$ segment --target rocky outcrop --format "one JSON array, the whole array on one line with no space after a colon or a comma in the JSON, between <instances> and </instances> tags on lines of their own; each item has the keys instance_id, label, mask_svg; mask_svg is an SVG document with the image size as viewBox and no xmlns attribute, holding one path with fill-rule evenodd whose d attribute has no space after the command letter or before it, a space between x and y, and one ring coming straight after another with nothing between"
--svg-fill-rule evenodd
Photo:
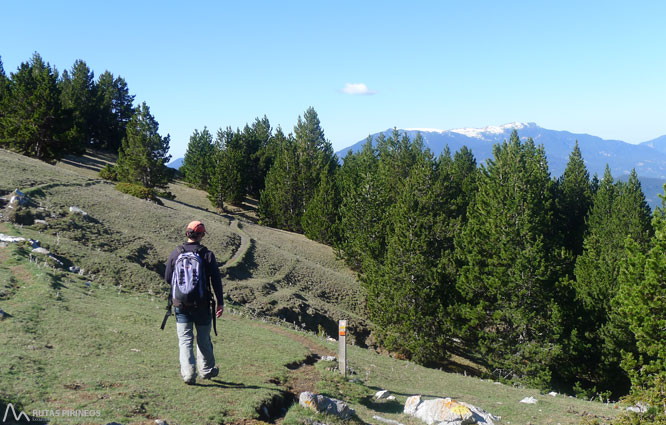
<instances>
[{"instance_id":1,"label":"rocky outcrop","mask_svg":"<svg viewBox=\"0 0 666 425\"><path fill-rule=\"evenodd\" d=\"M439 398L431 400L422 400L422 397L417 395L408 398L405 404L404 413L420 419L430 425L458 425L479 424L492 425L500 419L477 407L467 403L457 401L450 398Z\"/></svg>"},{"instance_id":2,"label":"rocky outcrop","mask_svg":"<svg viewBox=\"0 0 666 425\"><path fill-rule=\"evenodd\" d=\"M343 419L348 419L355 415L355 411L352 409L345 403L339 400L316 394L309 392L302 392L299 397L299 404L303 407L319 413L324 413L334 415Z\"/></svg>"}]
</instances>

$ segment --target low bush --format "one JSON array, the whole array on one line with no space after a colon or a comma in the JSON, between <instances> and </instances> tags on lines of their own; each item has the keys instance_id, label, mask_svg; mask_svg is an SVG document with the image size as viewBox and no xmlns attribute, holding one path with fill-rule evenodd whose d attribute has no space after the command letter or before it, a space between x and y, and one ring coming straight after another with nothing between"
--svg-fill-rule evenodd
<instances>
[{"instance_id":1,"label":"low bush","mask_svg":"<svg viewBox=\"0 0 666 425\"><path fill-rule=\"evenodd\" d=\"M161 203L157 197L157 194L154 188L148 188L138 184L122 182L116 185L116 189L123 193L129 194L138 198L152 201L161 204Z\"/></svg>"},{"instance_id":2,"label":"low bush","mask_svg":"<svg viewBox=\"0 0 666 425\"><path fill-rule=\"evenodd\" d=\"M113 165L107 164L100 170L99 175L103 179L112 181L116 181L118 180L117 171Z\"/></svg>"}]
</instances>

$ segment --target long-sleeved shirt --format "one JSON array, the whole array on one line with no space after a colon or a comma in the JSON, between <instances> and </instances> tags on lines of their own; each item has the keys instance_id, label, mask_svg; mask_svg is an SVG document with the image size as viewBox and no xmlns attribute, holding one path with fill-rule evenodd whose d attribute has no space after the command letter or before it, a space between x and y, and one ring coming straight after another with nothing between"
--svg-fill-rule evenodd
<instances>
[{"instance_id":1,"label":"long-sleeved shirt","mask_svg":"<svg viewBox=\"0 0 666 425\"><path fill-rule=\"evenodd\" d=\"M204 282L206 291L210 282L213 289L218 306L223 306L223 285L214 253L208 249L204 249L201 256L204 263L205 271L208 282ZM176 259L179 255L181 251L177 247L171 254L166 264L166 268L164 278L167 283L171 286L172 282L171 281ZM199 242L188 242L183 245L185 251L192 252L197 251L201 246Z\"/></svg>"}]
</instances>

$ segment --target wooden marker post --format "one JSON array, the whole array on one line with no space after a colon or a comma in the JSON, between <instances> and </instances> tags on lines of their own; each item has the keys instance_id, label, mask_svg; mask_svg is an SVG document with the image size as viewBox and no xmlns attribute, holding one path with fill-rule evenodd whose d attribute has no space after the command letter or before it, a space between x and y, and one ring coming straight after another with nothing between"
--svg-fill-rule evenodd
<instances>
[{"instance_id":1,"label":"wooden marker post","mask_svg":"<svg viewBox=\"0 0 666 425\"><path fill-rule=\"evenodd\" d=\"M346 364L346 334L347 320L339 320L339 348L338 353L339 365L339 369L342 375L346 378L346 373L347 369Z\"/></svg>"}]
</instances>

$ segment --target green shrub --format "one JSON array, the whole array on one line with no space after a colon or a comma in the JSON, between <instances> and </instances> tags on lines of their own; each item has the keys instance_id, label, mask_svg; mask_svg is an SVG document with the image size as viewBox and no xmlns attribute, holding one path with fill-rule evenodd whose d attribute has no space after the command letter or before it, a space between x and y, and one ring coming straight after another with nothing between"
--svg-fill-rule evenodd
<instances>
[{"instance_id":1,"label":"green shrub","mask_svg":"<svg viewBox=\"0 0 666 425\"><path fill-rule=\"evenodd\" d=\"M145 199L162 205L161 201L157 198L157 194L154 188L147 188L141 185L132 183L121 182L116 185L116 189L123 193L131 195L141 199Z\"/></svg>"},{"instance_id":2,"label":"green shrub","mask_svg":"<svg viewBox=\"0 0 666 425\"><path fill-rule=\"evenodd\" d=\"M106 180L114 181L118 181L117 171L115 167L109 164L107 164L100 170L99 175L102 178Z\"/></svg>"}]
</instances>

